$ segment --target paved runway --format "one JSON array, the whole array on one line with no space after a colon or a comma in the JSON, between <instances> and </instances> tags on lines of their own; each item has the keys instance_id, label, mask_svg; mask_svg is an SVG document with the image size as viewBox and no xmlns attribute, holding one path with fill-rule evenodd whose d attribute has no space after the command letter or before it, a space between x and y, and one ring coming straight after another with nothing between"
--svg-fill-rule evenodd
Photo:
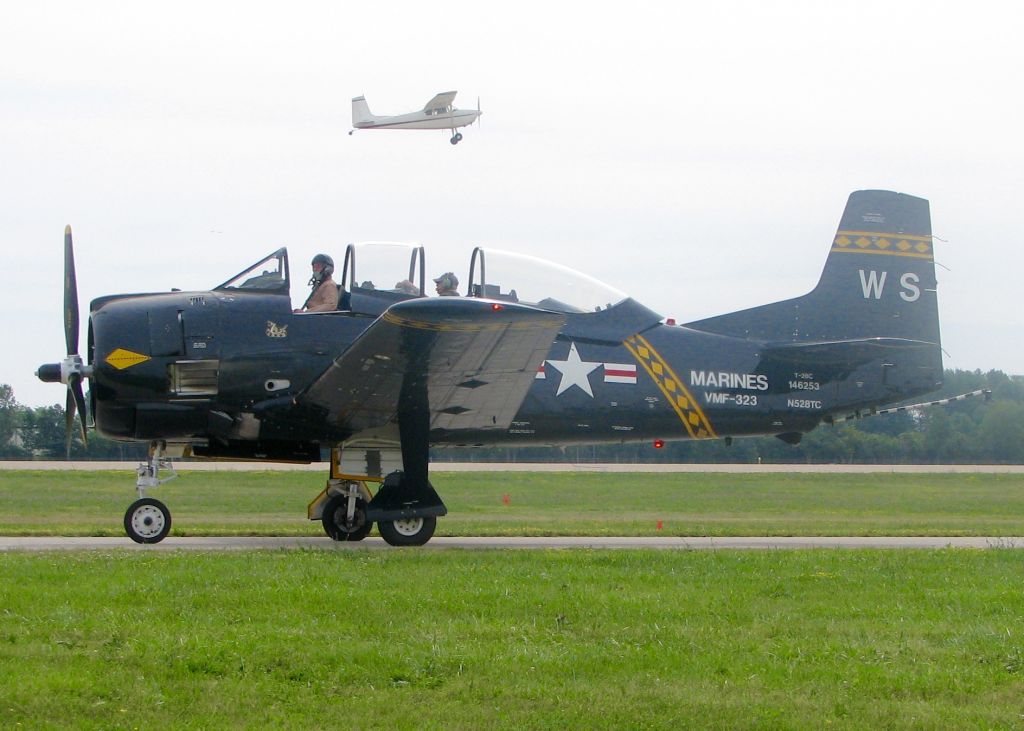
<instances>
[{"instance_id":1,"label":"paved runway","mask_svg":"<svg viewBox=\"0 0 1024 731\"><path fill-rule=\"evenodd\" d=\"M882 549L989 548L1024 548L1024 537L658 537L435 537L425 547L414 550L477 549L624 549L647 548L678 550L747 549L765 550L822 548L845 549L868 548ZM337 543L326 537L170 537L156 545L139 545L124 537L0 537L0 551L118 550L139 551L199 550L204 551L302 549L331 550L394 550L378 537L371 537L359 543Z\"/></svg>"}]
</instances>

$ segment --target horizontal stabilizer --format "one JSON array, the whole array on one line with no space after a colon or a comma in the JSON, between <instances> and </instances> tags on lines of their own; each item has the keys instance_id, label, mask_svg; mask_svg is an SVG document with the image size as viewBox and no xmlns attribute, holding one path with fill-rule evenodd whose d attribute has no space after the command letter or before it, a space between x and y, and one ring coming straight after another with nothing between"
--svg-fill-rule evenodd
<instances>
[{"instance_id":1,"label":"horizontal stabilizer","mask_svg":"<svg viewBox=\"0 0 1024 731\"><path fill-rule=\"evenodd\" d=\"M763 354L766 359L787 363L795 367L810 365L824 366L837 365L858 366L890 354L894 356L915 351L934 351L938 347L933 343L905 339L880 337L841 341L821 342L791 342L767 345Z\"/></svg>"}]
</instances>

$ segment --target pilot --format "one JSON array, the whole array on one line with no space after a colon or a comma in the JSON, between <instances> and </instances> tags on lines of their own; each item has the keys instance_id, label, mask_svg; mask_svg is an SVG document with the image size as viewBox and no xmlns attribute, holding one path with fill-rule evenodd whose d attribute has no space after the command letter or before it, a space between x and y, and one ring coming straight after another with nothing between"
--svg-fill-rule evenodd
<instances>
[{"instance_id":1,"label":"pilot","mask_svg":"<svg viewBox=\"0 0 1024 731\"><path fill-rule=\"evenodd\" d=\"M458 288L459 282L456 276L451 272L446 272L433 280L436 285L436 291L439 296L459 296Z\"/></svg>"},{"instance_id":2,"label":"pilot","mask_svg":"<svg viewBox=\"0 0 1024 731\"><path fill-rule=\"evenodd\" d=\"M317 254L311 261L312 276L309 281L312 291L302 308L294 310L295 313L308 312L323 312L337 310L339 298L339 288L333 280L334 263L332 258L325 254Z\"/></svg>"}]
</instances>

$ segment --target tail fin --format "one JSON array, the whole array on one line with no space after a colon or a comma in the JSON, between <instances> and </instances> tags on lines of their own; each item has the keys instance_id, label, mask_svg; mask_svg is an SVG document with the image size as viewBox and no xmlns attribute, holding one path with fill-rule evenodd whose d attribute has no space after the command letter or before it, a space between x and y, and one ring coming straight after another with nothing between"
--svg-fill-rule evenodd
<instances>
[{"instance_id":1,"label":"tail fin","mask_svg":"<svg viewBox=\"0 0 1024 731\"><path fill-rule=\"evenodd\" d=\"M873 337L900 338L939 344L939 327L929 205L927 200L889 191L859 191L851 194L816 289L802 297L689 323L690 327L720 334L774 342L820 342Z\"/></svg>"},{"instance_id":2,"label":"tail fin","mask_svg":"<svg viewBox=\"0 0 1024 731\"><path fill-rule=\"evenodd\" d=\"M352 123L354 127L360 124L374 121L377 118L371 112L366 101L364 96L359 96L352 99Z\"/></svg>"},{"instance_id":3,"label":"tail fin","mask_svg":"<svg viewBox=\"0 0 1024 731\"><path fill-rule=\"evenodd\" d=\"M820 362L823 357L855 367L869 357L868 352L886 352L883 371L898 367L906 396L931 390L942 381L942 368L933 243L928 200L894 192L870 190L851 193L818 285L808 294L797 298L690 323L688 327L719 334L763 341L772 358L794 363L807 359ZM891 387L895 371L885 376Z\"/></svg>"}]
</instances>

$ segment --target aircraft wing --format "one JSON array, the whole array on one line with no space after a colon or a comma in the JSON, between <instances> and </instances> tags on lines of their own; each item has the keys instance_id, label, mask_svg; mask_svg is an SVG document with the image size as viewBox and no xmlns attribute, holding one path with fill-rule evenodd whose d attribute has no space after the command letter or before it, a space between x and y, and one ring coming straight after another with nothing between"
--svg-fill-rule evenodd
<instances>
[{"instance_id":1,"label":"aircraft wing","mask_svg":"<svg viewBox=\"0 0 1024 731\"><path fill-rule=\"evenodd\" d=\"M453 101L458 91L450 91L437 94L425 105L423 111L427 111L447 107L453 104Z\"/></svg>"},{"instance_id":2,"label":"aircraft wing","mask_svg":"<svg viewBox=\"0 0 1024 731\"><path fill-rule=\"evenodd\" d=\"M565 319L564 315L517 304L470 298L447 297L404 301L388 309L332 365L297 398L299 402L326 410L327 422L352 433L396 422L399 410L429 409L431 431L498 430L508 429Z\"/></svg>"}]
</instances>

